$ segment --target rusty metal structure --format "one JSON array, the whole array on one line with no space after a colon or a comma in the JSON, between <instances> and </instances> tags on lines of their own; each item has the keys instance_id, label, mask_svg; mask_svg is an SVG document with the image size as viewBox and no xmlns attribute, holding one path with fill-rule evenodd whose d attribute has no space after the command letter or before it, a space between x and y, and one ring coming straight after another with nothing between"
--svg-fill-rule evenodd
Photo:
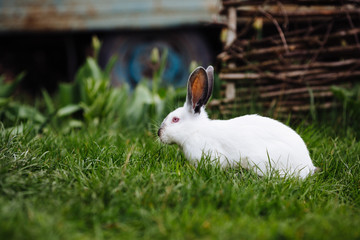
<instances>
[{"instance_id":1,"label":"rusty metal structure","mask_svg":"<svg viewBox=\"0 0 360 240\"><path fill-rule=\"evenodd\" d=\"M58 31L71 30L75 31L84 30L108 30L130 28L158 28L171 26L188 25L193 25L202 22L209 22L213 20L217 17L219 6L219 2L215 0L197 0L199 1L185 0L180 1L172 0L133 0L129 1L123 0L103 0L101 1L95 0L0 0L0 32L9 31Z\"/></svg>"},{"instance_id":2,"label":"rusty metal structure","mask_svg":"<svg viewBox=\"0 0 360 240\"><path fill-rule=\"evenodd\" d=\"M249 105L252 100L267 113L279 118L287 117L290 112L292 117L300 117L308 114L311 109L324 110L330 109L336 106L331 88L332 85L350 87L360 82L360 1L354 0L335 1L313 0L297 0L293 1L281 0L250 1L242 0L222 0L222 14L227 16L228 26L227 43L222 53L218 56L221 66L220 78L222 82L221 95L221 100L213 103L225 116Z\"/></svg>"}]
</instances>

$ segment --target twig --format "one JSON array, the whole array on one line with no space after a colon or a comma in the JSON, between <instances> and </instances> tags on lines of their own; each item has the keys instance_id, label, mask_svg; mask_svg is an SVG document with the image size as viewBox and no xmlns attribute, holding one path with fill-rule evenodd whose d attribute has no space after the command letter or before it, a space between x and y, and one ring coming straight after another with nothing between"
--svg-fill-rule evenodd
<instances>
[{"instance_id":1,"label":"twig","mask_svg":"<svg viewBox=\"0 0 360 240\"><path fill-rule=\"evenodd\" d=\"M324 50L324 46L327 42L328 39L333 26L333 22L334 24L333 20L329 25L328 27L324 38L323 41L321 41L320 47L316 52L310 61L308 65L309 66L315 61L320 53Z\"/></svg>"},{"instance_id":2,"label":"twig","mask_svg":"<svg viewBox=\"0 0 360 240\"><path fill-rule=\"evenodd\" d=\"M353 30L355 27L352 20L348 10L346 7L345 10L346 16L350 25ZM358 47L360 50L360 46L358 37L356 33L354 33L355 40Z\"/></svg>"},{"instance_id":3,"label":"twig","mask_svg":"<svg viewBox=\"0 0 360 240\"><path fill-rule=\"evenodd\" d=\"M273 22L277 29L282 40L282 41L287 53L289 52L288 46L283 32L277 21L268 13L261 8L259 8L259 11L262 13Z\"/></svg>"},{"instance_id":4,"label":"twig","mask_svg":"<svg viewBox=\"0 0 360 240\"><path fill-rule=\"evenodd\" d=\"M286 9L285 8L281 2L279 1L277 1L277 5L278 5L280 9L283 14L285 20L283 24L283 26L286 30L287 29L289 22L289 20Z\"/></svg>"}]
</instances>

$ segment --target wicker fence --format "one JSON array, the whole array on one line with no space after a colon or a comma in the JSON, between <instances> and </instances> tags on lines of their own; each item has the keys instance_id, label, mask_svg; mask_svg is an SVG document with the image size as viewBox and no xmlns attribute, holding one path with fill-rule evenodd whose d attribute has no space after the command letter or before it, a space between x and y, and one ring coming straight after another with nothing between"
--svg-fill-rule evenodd
<instances>
[{"instance_id":1,"label":"wicker fence","mask_svg":"<svg viewBox=\"0 0 360 240\"><path fill-rule=\"evenodd\" d=\"M291 1L256 1L224 0L221 14L227 15L228 27L226 45L223 52L218 56L221 66L220 78L222 83L221 92L221 101L213 101L213 106L217 106L224 115L232 113L241 107L247 106L253 99L267 111L271 110L276 117L284 116L291 112L294 117L301 116L313 107L317 109L326 109L333 108L336 104L330 87L334 85L350 87L356 82L360 83L360 1L309 1L305 0Z\"/></svg>"}]
</instances>

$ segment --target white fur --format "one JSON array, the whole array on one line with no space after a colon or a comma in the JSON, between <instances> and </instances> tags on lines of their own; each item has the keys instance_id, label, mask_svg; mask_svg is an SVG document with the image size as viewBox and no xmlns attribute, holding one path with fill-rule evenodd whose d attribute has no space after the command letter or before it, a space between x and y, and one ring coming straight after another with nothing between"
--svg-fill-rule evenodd
<instances>
[{"instance_id":1,"label":"white fur","mask_svg":"<svg viewBox=\"0 0 360 240\"><path fill-rule=\"evenodd\" d=\"M163 122L160 129L161 131L160 140L165 143L169 144L174 143L178 145L182 148L187 159L195 164L200 160L203 154L209 155L211 159L218 159L222 167L233 167L239 164L243 167L249 169L253 169L257 174L262 175L266 174L272 169L278 171L282 176L291 175L297 175L303 178L313 173L316 168L313 164L306 146L303 140L294 130L278 121L269 118L256 115L247 115L228 120L210 120L207 115L203 106L199 114L194 114L185 106L175 110L168 115ZM170 122L175 115L180 119L177 123Z\"/></svg>"},{"instance_id":2,"label":"white fur","mask_svg":"<svg viewBox=\"0 0 360 240\"><path fill-rule=\"evenodd\" d=\"M214 78L213 73L213 67L211 65L206 69L199 67L193 71L188 80L188 91L185 105L171 112L164 120L158 132L160 139L163 143L170 144L174 143L178 145L182 148L187 159L196 165L203 155L210 157L211 160L218 160L222 167L234 167L238 165L248 169L253 169L257 174L262 175L267 174L273 170L278 171L281 176L298 176L302 178L312 174L316 169L312 162L307 148L301 137L292 129L278 121L269 118L256 115L247 115L228 120L210 120L205 110L205 106L212 92ZM177 121L171 121L175 116Z\"/></svg>"}]
</instances>

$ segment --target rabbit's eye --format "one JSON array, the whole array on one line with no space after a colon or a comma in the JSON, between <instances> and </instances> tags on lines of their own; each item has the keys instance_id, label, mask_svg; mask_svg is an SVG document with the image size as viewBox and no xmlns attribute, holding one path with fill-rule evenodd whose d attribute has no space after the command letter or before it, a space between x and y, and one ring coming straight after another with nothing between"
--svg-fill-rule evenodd
<instances>
[{"instance_id":1,"label":"rabbit's eye","mask_svg":"<svg viewBox=\"0 0 360 240\"><path fill-rule=\"evenodd\" d=\"M177 123L180 119L177 117L173 117L172 119L172 123Z\"/></svg>"}]
</instances>

